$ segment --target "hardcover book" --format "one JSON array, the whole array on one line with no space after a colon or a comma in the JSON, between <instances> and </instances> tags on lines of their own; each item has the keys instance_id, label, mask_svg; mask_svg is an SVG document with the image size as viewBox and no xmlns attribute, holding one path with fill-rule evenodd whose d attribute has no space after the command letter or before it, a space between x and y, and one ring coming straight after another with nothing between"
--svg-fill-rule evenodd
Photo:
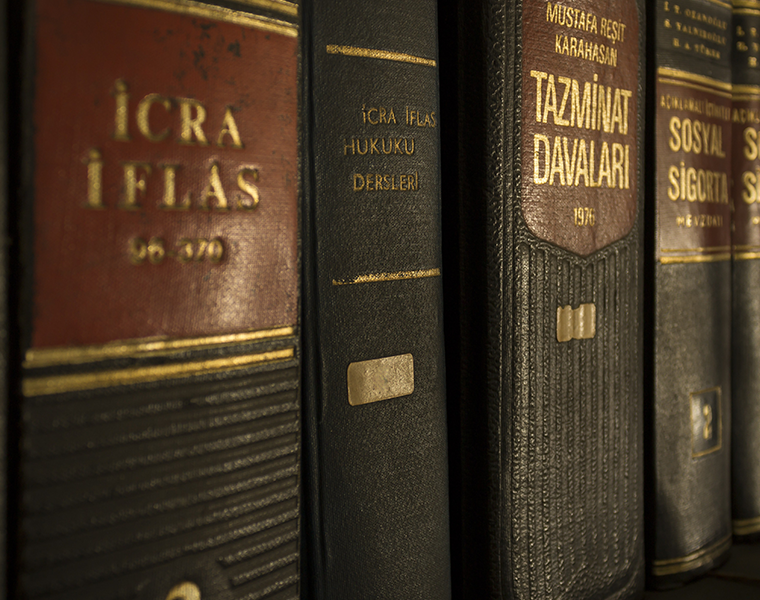
<instances>
[{"instance_id":1,"label":"hardcover book","mask_svg":"<svg viewBox=\"0 0 760 600\"><path fill-rule=\"evenodd\" d=\"M458 2L456 9L441 16L444 159L444 230L451 241L445 245L447 352L454 366L450 370L452 444L454 459L452 495L455 594L480 598L633 598L643 589L642 304L643 84L644 2L509 2L484 0Z\"/></svg>"},{"instance_id":2,"label":"hardcover book","mask_svg":"<svg viewBox=\"0 0 760 600\"><path fill-rule=\"evenodd\" d=\"M731 353L731 205L730 201L732 92L730 58L732 43L731 6L718 0L658 1L650 16L654 41L649 62L650 108L648 115L648 143L653 149L650 166L651 229L648 238L647 291L651 322L647 339L649 419L648 458L648 576L652 587L669 587L697 576L724 559L731 543L730 491L731 403L730 359Z\"/></svg>"},{"instance_id":3,"label":"hardcover book","mask_svg":"<svg viewBox=\"0 0 760 600\"><path fill-rule=\"evenodd\" d=\"M757 298L756 288L760 277L760 162L758 139L760 128L760 9L760 3L748 0L736 0L733 5L733 24L734 42L732 60L733 95L732 118L733 231L732 362L733 417L732 440L732 510L733 532L737 539L760 540L760 447L757 432L760 427L760 373L757 368L760 360L760 303Z\"/></svg>"},{"instance_id":4,"label":"hardcover book","mask_svg":"<svg viewBox=\"0 0 760 600\"><path fill-rule=\"evenodd\" d=\"M22 284L18 299L23 370L21 406L17 589L23 598L184 600L298 597L300 457L298 298L298 5L290 2L227 2L224 7L185 0L37 0L27 2L22 18L26 40L23 68L23 165L20 226Z\"/></svg>"},{"instance_id":5,"label":"hardcover book","mask_svg":"<svg viewBox=\"0 0 760 600\"><path fill-rule=\"evenodd\" d=\"M304 17L308 120L304 222L304 327L306 460L307 596L322 600L369 598L442 599L450 598L449 524L441 268L439 133L436 3L432 0L368 2L321 0L308 3Z\"/></svg>"}]
</instances>

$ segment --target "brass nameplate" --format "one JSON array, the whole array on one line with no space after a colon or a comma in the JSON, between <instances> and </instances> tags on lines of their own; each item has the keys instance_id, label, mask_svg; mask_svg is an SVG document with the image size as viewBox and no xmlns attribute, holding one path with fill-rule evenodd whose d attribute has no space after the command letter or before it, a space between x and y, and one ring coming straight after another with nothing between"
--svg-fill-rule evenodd
<instances>
[{"instance_id":1,"label":"brass nameplate","mask_svg":"<svg viewBox=\"0 0 760 600\"><path fill-rule=\"evenodd\" d=\"M557 342L566 342L573 339L580 340L593 338L596 332L595 319L596 313L595 304L591 303L581 304L578 308L574 309L569 305L557 308Z\"/></svg>"},{"instance_id":2,"label":"brass nameplate","mask_svg":"<svg viewBox=\"0 0 760 600\"><path fill-rule=\"evenodd\" d=\"M414 390L414 372L413 355L405 354L358 362L349 364L347 371L348 399L351 406L358 406L370 403L410 395Z\"/></svg>"}]
</instances>

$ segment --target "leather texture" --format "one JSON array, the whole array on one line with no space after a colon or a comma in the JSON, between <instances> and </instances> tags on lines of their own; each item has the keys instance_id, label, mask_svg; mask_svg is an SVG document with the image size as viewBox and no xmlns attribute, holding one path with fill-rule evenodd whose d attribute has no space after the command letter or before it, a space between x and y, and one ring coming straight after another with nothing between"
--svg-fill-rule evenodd
<instances>
[{"instance_id":1,"label":"leather texture","mask_svg":"<svg viewBox=\"0 0 760 600\"><path fill-rule=\"evenodd\" d=\"M482 1L460 3L442 16L442 116L444 124L444 232L457 242L445 246L444 264L448 273L456 269L455 277L446 280L447 354L456 368L449 370L453 457L452 496L455 596L465 598L520 599L552 597L575 598L633 598L643 590L644 556L643 545L642 348L642 251L643 183L642 154L634 156L638 192L633 228L627 236L584 258L536 238L525 225L520 204L521 180L527 170L521 163L522 2ZM594 339L558 343L556 329L557 307L594 302L597 328ZM639 141L643 133L643 111L632 120ZM643 57L643 34L633 42L633 49ZM643 33L643 3L636 3L637 16ZM643 107L643 87L638 84L638 106Z\"/></svg>"},{"instance_id":2,"label":"leather texture","mask_svg":"<svg viewBox=\"0 0 760 600\"><path fill-rule=\"evenodd\" d=\"M760 249L760 237L756 220L760 214L757 197L748 192L753 180L746 178L747 173L755 175L760 164L760 157L753 153L745 138L745 132L755 130L758 124L748 120L733 125L734 217L734 250L732 300L732 457L732 515L734 535L737 540L760 540L760 442L756 433L760 427L760 373L757 367L760 356L760 300L755 290L760 277L760 264L756 254ZM755 11L743 11L734 9L733 26L735 34L740 29L747 33L741 40L737 37L732 58L732 77L734 85L755 87L755 93L734 100L735 108L757 111L760 107L760 66L749 58L759 59L760 53L753 44L744 44L745 52L739 49L739 41L746 42L752 31L760 26L760 15Z\"/></svg>"},{"instance_id":3,"label":"leather texture","mask_svg":"<svg viewBox=\"0 0 760 600\"><path fill-rule=\"evenodd\" d=\"M308 124L304 224L306 407L306 494L308 543L306 597L321 600L385 598L442 599L450 597L449 522L441 276L384 276L441 269L440 202L437 72L436 5L432 0L369 2L321 0L307 3L305 18ZM406 395L357 406L349 405L347 382L348 364L406 354L413 355L414 391ZM424 59L423 64L366 55L366 51L383 51ZM415 174L419 189L401 189L400 175ZM376 192L375 173L383 180L382 190ZM410 125L407 111L420 111ZM327 50L337 46L351 50Z\"/></svg>"},{"instance_id":4,"label":"leather texture","mask_svg":"<svg viewBox=\"0 0 760 600\"><path fill-rule=\"evenodd\" d=\"M731 260L664 265L662 247L705 246L720 245L725 253L728 222L706 242L702 231L691 230L688 237L674 242L675 221L666 220L661 204L677 204L664 197L656 197L663 172L659 165L679 161L699 167L701 157L662 150L655 140L670 134L666 118L706 118L686 112L659 113L660 100L656 94L651 97L648 114L648 143L659 150L650 154L649 209L651 229L647 241L647 312L652 324L647 341L648 456L647 461L647 584L656 588L672 587L700 575L725 559L730 546L731 346ZM650 13L650 29L656 37L649 59L648 85L654 90L659 90L658 69L667 68L730 83L730 64L727 51L719 59L706 59L673 47L672 38L679 35L665 25L668 18L680 22L681 18L665 11L666 4L659 1ZM731 45L730 9L712 7L709 2L693 1L680 7L689 14L709 14L727 23L728 49ZM723 126L723 146L726 156L710 168L730 171L730 127ZM714 102L715 96L700 91L700 97ZM707 410L711 424L699 425ZM707 434L712 440L708 446L699 446ZM679 202L682 210L693 210Z\"/></svg>"},{"instance_id":5,"label":"leather texture","mask_svg":"<svg viewBox=\"0 0 760 600\"><path fill-rule=\"evenodd\" d=\"M18 190L14 192L22 254L13 268L23 274L23 289L15 290L12 311L21 331L14 331L13 367L20 384L14 410L18 451L14 496L12 597L58 600L238 600L243 598L298 599L301 472L300 370L297 169L298 17L279 14L282 36L257 27L250 4L226 1L223 9L195 2L189 15L183 3L166 3L162 9L133 3L28 1L14 26L23 26L23 65L11 71L18 75L23 119L13 143L24 148ZM217 262L180 260L130 262L126 240L115 232L131 228L129 235L166 235L213 230L213 213L159 211L154 205L119 211L119 185L99 187L106 208L87 211L88 170L78 151L99 143L114 149L114 97L107 88L121 75L135 85L164 69L183 64L196 72L183 77L179 66L155 93L182 87L200 103L220 90L212 82L218 71L198 73L209 65L262 65L269 49L289 66L274 70L270 97L257 88L247 100L269 98L241 132L263 119L278 133L235 149L237 160L259 163L262 180L272 172L262 166L273 152L283 178L271 188L290 215L265 225L273 243L237 252L256 239L256 226L233 209L224 241L228 255ZM44 276L52 297L76 304L88 297L111 307L104 322L95 319L86 325L70 314L42 320L36 294ZM177 140L124 142L125 158L172 161ZM134 60L127 74L107 57L130 60L130 40L147 38L158 47L153 62ZM208 171L208 160L234 150L213 138L209 144L182 147L199 153L193 167ZM258 254L286 256L278 272L260 277L249 267ZM139 284L129 284L132 303L107 283L117 272L138 278ZM266 303L292 307L270 323L257 321L256 308ZM107 77L72 61L72 48L100 61ZM87 236L74 223L89 216L105 223L96 236ZM225 294L225 275L244 288L247 301L239 303ZM51 217L45 209L50 187L67 218ZM133 139L141 134L134 95L128 117ZM60 99L53 115L37 113L41 97ZM41 229L67 232L54 244L40 244ZM71 99L84 88L100 99L91 106ZM116 28L105 53L92 39ZM46 86L51 71L59 71L69 87ZM163 107L178 108L169 101L153 108L150 123L157 127ZM267 41L288 38L289 55ZM67 52L42 52L42 44L60 44ZM159 189L161 179L147 179L148 195ZM43 170L43 153L60 167ZM220 42L221 30L243 39ZM271 101L276 92L289 97L287 102ZM192 325L186 329L172 327L175 319ZM193 297L188 304L172 302L178 296ZM102 19L104 14L128 15L123 19ZM53 125L66 121L68 134ZM63 26L71 16L78 29ZM41 41L40 31L56 33ZM272 199L262 193L261 207ZM105 104L110 118L101 121Z\"/></svg>"}]
</instances>

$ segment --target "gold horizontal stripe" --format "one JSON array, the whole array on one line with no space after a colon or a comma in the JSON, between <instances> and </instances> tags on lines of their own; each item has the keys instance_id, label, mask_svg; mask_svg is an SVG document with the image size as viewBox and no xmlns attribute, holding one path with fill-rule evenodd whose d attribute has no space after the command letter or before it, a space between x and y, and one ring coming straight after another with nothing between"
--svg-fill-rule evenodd
<instances>
[{"instance_id":1,"label":"gold horizontal stripe","mask_svg":"<svg viewBox=\"0 0 760 600\"><path fill-rule=\"evenodd\" d=\"M758 532L760 531L760 517L756 517L749 519L734 519L732 523L733 533L737 535L746 535Z\"/></svg>"},{"instance_id":2,"label":"gold horizontal stripe","mask_svg":"<svg viewBox=\"0 0 760 600\"><path fill-rule=\"evenodd\" d=\"M731 3L727 2L724 2L720 0L707 0L710 2L720 7L728 9L731 9L732 7Z\"/></svg>"},{"instance_id":3,"label":"gold horizontal stripe","mask_svg":"<svg viewBox=\"0 0 760 600\"><path fill-rule=\"evenodd\" d=\"M760 1L756 0L733 0L732 4L733 4L734 9L744 7L752 8L753 7L760 8Z\"/></svg>"},{"instance_id":4,"label":"gold horizontal stripe","mask_svg":"<svg viewBox=\"0 0 760 600\"><path fill-rule=\"evenodd\" d=\"M403 53L372 49L338 45L327 45L326 50L328 54L335 54L354 57L372 58L435 67L437 62L434 60Z\"/></svg>"},{"instance_id":5,"label":"gold horizontal stripe","mask_svg":"<svg viewBox=\"0 0 760 600\"><path fill-rule=\"evenodd\" d=\"M189 350L199 350L219 346L238 345L260 340L291 336L294 332L294 326L285 326L271 329L204 337L172 339L160 338L144 338L133 340L115 342L101 345L31 349L26 352L26 359L23 366L27 368L37 368L58 365L75 364L121 358L134 358L146 356L157 356L171 354Z\"/></svg>"},{"instance_id":6,"label":"gold horizontal stripe","mask_svg":"<svg viewBox=\"0 0 760 600\"><path fill-rule=\"evenodd\" d=\"M736 84L732 86L733 94L741 94L756 95L760 94L760 86L747 85L741 84Z\"/></svg>"},{"instance_id":7,"label":"gold horizontal stripe","mask_svg":"<svg viewBox=\"0 0 760 600\"><path fill-rule=\"evenodd\" d=\"M732 84L701 75L686 71L665 67L658 67L658 75L675 79L695 82L724 91L731 91Z\"/></svg>"},{"instance_id":8,"label":"gold horizontal stripe","mask_svg":"<svg viewBox=\"0 0 760 600\"><path fill-rule=\"evenodd\" d=\"M294 357L294 347L284 349L259 353L169 365L150 366L89 373L33 378L24 378L22 385L23 394L28 397L88 390L110 387L197 376L225 371L232 371L246 368L256 364L288 359Z\"/></svg>"},{"instance_id":9,"label":"gold horizontal stripe","mask_svg":"<svg viewBox=\"0 0 760 600\"><path fill-rule=\"evenodd\" d=\"M760 93L756 95L740 95L734 94L733 97L733 101L737 102L742 101L755 101L760 100Z\"/></svg>"},{"instance_id":10,"label":"gold horizontal stripe","mask_svg":"<svg viewBox=\"0 0 760 600\"><path fill-rule=\"evenodd\" d=\"M660 77L658 80L663 83L665 83L679 87L683 87L697 90L712 94L713 95L728 99L733 99L733 96L731 92L724 92L708 86L672 79Z\"/></svg>"},{"instance_id":11,"label":"gold horizontal stripe","mask_svg":"<svg viewBox=\"0 0 760 600\"><path fill-rule=\"evenodd\" d=\"M760 245L757 245L751 244L749 245L734 245L732 250L739 251L756 250L760 250Z\"/></svg>"},{"instance_id":12,"label":"gold horizontal stripe","mask_svg":"<svg viewBox=\"0 0 760 600\"><path fill-rule=\"evenodd\" d=\"M712 545L683 557L671 559L657 560L653 561L652 572L654 576L664 576L696 569L710 562L719 556L729 548L731 543L731 534Z\"/></svg>"},{"instance_id":13,"label":"gold horizontal stripe","mask_svg":"<svg viewBox=\"0 0 760 600\"><path fill-rule=\"evenodd\" d=\"M662 248L660 252L723 252L731 250L731 245L726 245L724 246L701 247L685 248Z\"/></svg>"},{"instance_id":14,"label":"gold horizontal stripe","mask_svg":"<svg viewBox=\"0 0 760 600\"><path fill-rule=\"evenodd\" d=\"M734 255L734 260L749 260L760 259L760 252L736 252Z\"/></svg>"},{"instance_id":15,"label":"gold horizontal stripe","mask_svg":"<svg viewBox=\"0 0 760 600\"><path fill-rule=\"evenodd\" d=\"M384 273L370 274L358 276L352 279L337 280L333 279L332 284L336 286L350 285L364 283L383 282L425 278L432 277L436 277L441 275L440 268L435 268L427 270L407 271L392 273Z\"/></svg>"},{"instance_id":16,"label":"gold horizontal stripe","mask_svg":"<svg viewBox=\"0 0 760 600\"><path fill-rule=\"evenodd\" d=\"M207 18L232 23L238 25L272 32L291 37L297 37L298 30L296 25L283 21L217 6L203 4L189 0L97 0L105 3L126 5L166 11L189 16ZM283 2L276 0L247 0L250 5L265 8L290 15L291 7L290 3Z\"/></svg>"},{"instance_id":17,"label":"gold horizontal stripe","mask_svg":"<svg viewBox=\"0 0 760 600\"><path fill-rule=\"evenodd\" d=\"M754 16L760 15L760 10L753 8L734 8L733 11L734 14Z\"/></svg>"},{"instance_id":18,"label":"gold horizontal stripe","mask_svg":"<svg viewBox=\"0 0 760 600\"><path fill-rule=\"evenodd\" d=\"M731 253L722 253L720 254L703 255L681 256L672 256L660 257L659 262L662 264L672 264L695 263L718 262L727 261L731 259Z\"/></svg>"}]
</instances>

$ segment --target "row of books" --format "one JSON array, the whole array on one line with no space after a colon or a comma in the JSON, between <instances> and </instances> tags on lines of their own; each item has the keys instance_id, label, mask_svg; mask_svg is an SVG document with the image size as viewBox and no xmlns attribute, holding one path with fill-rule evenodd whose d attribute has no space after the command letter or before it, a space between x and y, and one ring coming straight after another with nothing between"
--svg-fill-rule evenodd
<instances>
[{"instance_id":1,"label":"row of books","mask_svg":"<svg viewBox=\"0 0 760 600\"><path fill-rule=\"evenodd\" d=\"M711 0L452 1L246 0L29 0L5 5L3 172L7 244L1 266L5 281L6 553L0 584L9 597L85 600L565 598L631 598L693 579L726 560L733 539L760 538L760 328L760 210L760 2Z\"/></svg>"}]
</instances>

